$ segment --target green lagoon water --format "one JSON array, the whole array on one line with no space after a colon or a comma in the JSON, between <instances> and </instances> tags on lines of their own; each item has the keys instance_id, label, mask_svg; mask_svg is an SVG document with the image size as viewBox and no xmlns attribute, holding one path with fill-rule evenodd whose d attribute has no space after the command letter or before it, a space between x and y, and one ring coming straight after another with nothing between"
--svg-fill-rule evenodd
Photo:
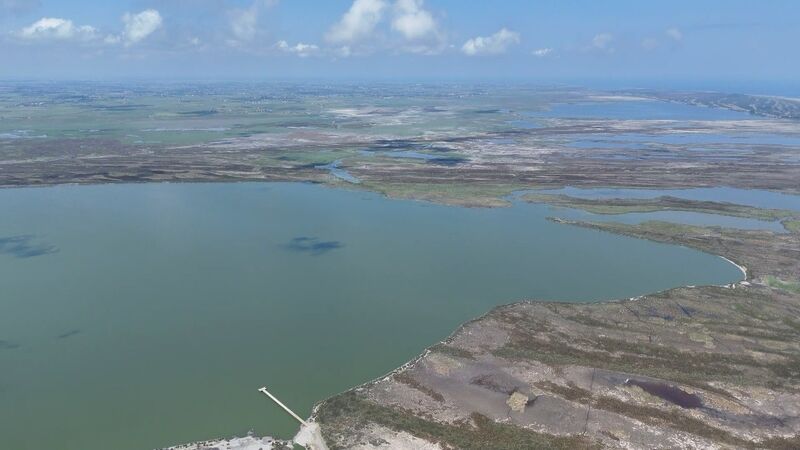
<instances>
[{"instance_id":1,"label":"green lagoon water","mask_svg":"<svg viewBox=\"0 0 800 450\"><path fill-rule=\"evenodd\" d=\"M681 247L663 245L548 222L546 206L522 205L501 209L469 209L386 199L377 195L302 184L167 184L0 189L0 449L143 449L252 431L290 436L296 425L256 389L264 384L304 416L316 401L388 372L452 332L460 324L498 305L529 298L580 301L628 297L681 285L722 284L741 279L740 271L720 258Z\"/></svg>"}]
</instances>

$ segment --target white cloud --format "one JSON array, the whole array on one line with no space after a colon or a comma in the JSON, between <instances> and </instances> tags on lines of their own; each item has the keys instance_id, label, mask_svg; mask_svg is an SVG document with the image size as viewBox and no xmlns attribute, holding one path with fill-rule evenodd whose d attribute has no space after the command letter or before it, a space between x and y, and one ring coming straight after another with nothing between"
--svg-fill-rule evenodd
<instances>
[{"instance_id":1,"label":"white cloud","mask_svg":"<svg viewBox=\"0 0 800 450\"><path fill-rule=\"evenodd\" d=\"M648 37L642 40L641 45L644 50L651 51L655 50L663 46L665 40ZM677 28L673 27L665 30L664 33L666 35L667 43L671 42L676 43L680 43L683 39L683 33Z\"/></svg>"},{"instance_id":2,"label":"white cloud","mask_svg":"<svg viewBox=\"0 0 800 450\"><path fill-rule=\"evenodd\" d=\"M683 35L681 31L677 28L673 27L668 29L665 32L667 36L675 41L680 41L683 39Z\"/></svg>"},{"instance_id":3,"label":"white cloud","mask_svg":"<svg viewBox=\"0 0 800 450\"><path fill-rule=\"evenodd\" d=\"M300 42L293 46L291 46L284 40L279 40L275 45L275 47L282 51L295 54L301 57L306 57L311 55L315 53L319 50L319 46L312 44L307 44Z\"/></svg>"},{"instance_id":4,"label":"white cloud","mask_svg":"<svg viewBox=\"0 0 800 450\"><path fill-rule=\"evenodd\" d=\"M248 41L253 39L256 35L257 29L259 10L259 2L254 2L249 8L243 9L234 9L228 12L231 31L235 38L241 41Z\"/></svg>"},{"instance_id":5,"label":"white cloud","mask_svg":"<svg viewBox=\"0 0 800 450\"><path fill-rule=\"evenodd\" d=\"M532 52L533 55L539 57L545 57L550 55L555 51L551 48L539 48L541 49L537 49Z\"/></svg>"},{"instance_id":6,"label":"white cloud","mask_svg":"<svg viewBox=\"0 0 800 450\"><path fill-rule=\"evenodd\" d=\"M519 33L503 28L491 36L485 37L477 37L470 39L463 44L462 48L462 52L471 56L485 54L497 54L504 53L511 45L520 43L520 37Z\"/></svg>"},{"instance_id":7,"label":"white cloud","mask_svg":"<svg viewBox=\"0 0 800 450\"><path fill-rule=\"evenodd\" d=\"M163 20L159 12L153 9L148 9L136 14L126 13L122 19L124 23L124 29L121 36L117 37L110 36L105 40L108 42L118 42L120 39L124 41L126 45L131 45L139 42L146 38L162 26Z\"/></svg>"},{"instance_id":8,"label":"white cloud","mask_svg":"<svg viewBox=\"0 0 800 450\"><path fill-rule=\"evenodd\" d=\"M437 32L437 25L431 13L423 8L423 0L397 0L394 6L394 17L392 21L392 29L401 33L406 39L413 40L424 38Z\"/></svg>"},{"instance_id":9,"label":"white cloud","mask_svg":"<svg viewBox=\"0 0 800 450\"><path fill-rule=\"evenodd\" d=\"M332 43L340 43L345 44L357 41L371 34L383 17L383 13L387 5L385 0L355 0L350 8L341 18L337 23L333 25L326 35L326 40Z\"/></svg>"},{"instance_id":10,"label":"white cloud","mask_svg":"<svg viewBox=\"0 0 800 450\"><path fill-rule=\"evenodd\" d=\"M614 39L612 34L608 33L599 33L593 37L592 43L592 47L602 50L610 50L611 48L610 46Z\"/></svg>"},{"instance_id":11,"label":"white cloud","mask_svg":"<svg viewBox=\"0 0 800 450\"><path fill-rule=\"evenodd\" d=\"M20 37L24 39L36 40L45 39L70 40L74 39L79 40L90 40L97 37L97 31L94 27L86 25L82 26L76 26L71 20L59 18L51 18L45 17L22 29L16 34Z\"/></svg>"},{"instance_id":12,"label":"white cloud","mask_svg":"<svg viewBox=\"0 0 800 450\"><path fill-rule=\"evenodd\" d=\"M278 3L278 0L254 0L252 4L246 8L237 8L227 11L228 21L233 39L229 39L228 43L234 46L238 46L245 42L252 41L259 33L258 21L264 9L269 8Z\"/></svg>"}]
</instances>

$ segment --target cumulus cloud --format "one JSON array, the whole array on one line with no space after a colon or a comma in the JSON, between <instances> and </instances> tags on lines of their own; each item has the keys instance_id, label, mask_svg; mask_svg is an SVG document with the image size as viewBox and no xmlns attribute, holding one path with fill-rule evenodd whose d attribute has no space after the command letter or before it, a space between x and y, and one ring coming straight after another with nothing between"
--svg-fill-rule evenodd
<instances>
[{"instance_id":1,"label":"cumulus cloud","mask_svg":"<svg viewBox=\"0 0 800 450\"><path fill-rule=\"evenodd\" d=\"M153 9L148 9L136 14L126 13L123 17L124 29L121 36L116 40L122 40L127 45L132 45L145 39L162 26L163 20L159 12ZM113 37L107 40L114 41Z\"/></svg>"},{"instance_id":2,"label":"cumulus cloud","mask_svg":"<svg viewBox=\"0 0 800 450\"><path fill-rule=\"evenodd\" d=\"M264 10L273 6L278 3L278 0L254 0L250 6L245 8L235 8L227 11L228 22L232 38L228 40L228 44L234 46L239 46L243 44L254 40L259 32L259 20L261 15Z\"/></svg>"},{"instance_id":3,"label":"cumulus cloud","mask_svg":"<svg viewBox=\"0 0 800 450\"><path fill-rule=\"evenodd\" d=\"M675 41L680 41L684 38L682 32L677 28L673 27L668 29L667 29L665 33L671 39Z\"/></svg>"},{"instance_id":4,"label":"cumulus cloud","mask_svg":"<svg viewBox=\"0 0 800 450\"><path fill-rule=\"evenodd\" d=\"M300 42L293 46L289 45L287 41L283 40L279 40L275 45L275 47L284 52L291 53L295 54L300 57L306 57L314 54L319 51L319 46L312 44L308 44Z\"/></svg>"},{"instance_id":5,"label":"cumulus cloud","mask_svg":"<svg viewBox=\"0 0 800 450\"><path fill-rule=\"evenodd\" d=\"M532 54L537 57L545 57L550 55L555 51L551 48L540 48L533 51Z\"/></svg>"},{"instance_id":6,"label":"cumulus cloud","mask_svg":"<svg viewBox=\"0 0 800 450\"><path fill-rule=\"evenodd\" d=\"M88 25L76 26L71 20L60 18L45 17L14 33L18 37L28 40L67 40L87 42L100 40L100 32L94 27ZM127 46L142 41L162 26L162 18L158 11L149 9L136 14L126 13L122 18L124 26L123 31L119 34L112 34L105 37L103 41L109 44L117 44L121 42Z\"/></svg>"},{"instance_id":7,"label":"cumulus cloud","mask_svg":"<svg viewBox=\"0 0 800 450\"><path fill-rule=\"evenodd\" d=\"M385 0L354 0L350 8L341 18L337 23L333 25L326 35L326 40L331 43L344 44L353 43L370 35L381 20L387 4Z\"/></svg>"},{"instance_id":8,"label":"cumulus cloud","mask_svg":"<svg viewBox=\"0 0 800 450\"><path fill-rule=\"evenodd\" d=\"M485 37L477 37L470 39L463 44L462 48L462 52L470 56L486 54L498 54L506 52L509 47L520 42L520 37L519 33L503 28L491 36Z\"/></svg>"},{"instance_id":9,"label":"cumulus cloud","mask_svg":"<svg viewBox=\"0 0 800 450\"><path fill-rule=\"evenodd\" d=\"M58 40L90 40L97 37L97 31L94 27L86 25L82 26L76 26L71 20L60 18L52 18L46 17L40 19L32 24L21 29L17 34L20 38L31 40L55 39Z\"/></svg>"},{"instance_id":10,"label":"cumulus cloud","mask_svg":"<svg viewBox=\"0 0 800 450\"><path fill-rule=\"evenodd\" d=\"M397 0L394 7L394 17L392 21L392 29L402 34L406 39L413 40L424 38L437 33L437 24L432 14L423 8L423 0Z\"/></svg>"},{"instance_id":11,"label":"cumulus cloud","mask_svg":"<svg viewBox=\"0 0 800 450\"><path fill-rule=\"evenodd\" d=\"M611 50L611 45L614 39L612 34L608 33L599 33L593 37L592 42L592 47L602 50Z\"/></svg>"},{"instance_id":12,"label":"cumulus cloud","mask_svg":"<svg viewBox=\"0 0 800 450\"><path fill-rule=\"evenodd\" d=\"M260 6L259 2L254 2L249 8L241 9L234 9L228 12L230 28L233 35L238 41L250 41L255 37L257 30L258 18L260 11Z\"/></svg>"}]
</instances>

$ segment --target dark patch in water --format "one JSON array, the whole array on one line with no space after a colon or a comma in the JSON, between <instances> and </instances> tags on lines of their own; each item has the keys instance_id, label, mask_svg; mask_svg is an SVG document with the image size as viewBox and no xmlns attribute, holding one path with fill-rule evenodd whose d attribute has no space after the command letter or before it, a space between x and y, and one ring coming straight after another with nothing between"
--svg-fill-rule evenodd
<instances>
[{"instance_id":1,"label":"dark patch in water","mask_svg":"<svg viewBox=\"0 0 800 450\"><path fill-rule=\"evenodd\" d=\"M467 158L451 157L436 157L438 158L433 158L426 161L426 163L431 164L451 166L467 161Z\"/></svg>"},{"instance_id":2,"label":"dark patch in water","mask_svg":"<svg viewBox=\"0 0 800 450\"><path fill-rule=\"evenodd\" d=\"M404 139L379 139L375 141L375 145L370 150L375 151L390 149L409 149L418 147L420 145L418 143L412 140Z\"/></svg>"},{"instance_id":3,"label":"dark patch in water","mask_svg":"<svg viewBox=\"0 0 800 450\"><path fill-rule=\"evenodd\" d=\"M0 237L0 254L6 254L20 259L33 257L56 253L60 250L56 246L34 242L35 237L32 235L17 235L19 236Z\"/></svg>"},{"instance_id":4,"label":"dark patch in water","mask_svg":"<svg viewBox=\"0 0 800 450\"><path fill-rule=\"evenodd\" d=\"M82 332L80 331L82 330L74 329L58 335L57 338L60 339L65 339L76 335Z\"/></svg>"},{"instance_id":5,"label":"dark patch in water","mask_svg":"<svg viewBox=\"0 0 800 450\"><path fill-rule=\"evenodd\" d=\"M439 146L430 145L426 145L422 147L425 151L434 152L448 152L453 151L453 149L449 147Z\"/></svg>"},{"instance_id":6,"label":"dark patch in water","mask_svg":"<svg viewBox=\"0 0 800 450\"><path fill-rule=\"evenodd\" d=\"M20 345L14 342L4 340L0 340L0 350L8 350L15 349L20 347Z\"/></svg>"},{"instance_id":7,"label":"dark patch in water","mask_svg":"<svg viewBox=\"0 0 800 450\"><path fill-rule=\"evenodd\" d=\"M216 110L212 109L210 110L201 110L193 111L179 112L178 114L186 116L190 116L199 117L215 115L219 112Z\"/></svg>"},{"instance_id":8,"label":"dark patch in water","mask_svg":"<svg viewBox=\"0 0 800 450\"><path fill-rule=\"evenodd\" d=\"M275 124L276 127L287 128L309 128L313 127L326 128L330 128L332 125L325 123L319 123L311 121L287 121L285 122L280 122Z\"/></svg>"},{"instance_id":9,"label":"dark patch in water","mask_svg":"<svg viewBox=\"0 0 800 450\"><path fill-rule=\"evenodd\" d=\"M632 379L627 379L625 382L626 385L633 385L639 387L648 393L687 409L699 408L703 406L700 398L693 394L688 393L677 387L665 383L645 381Z\"/></svg>"},{"instance_id":10,"label":"dark patch in water","mask_svg":"<svg viewBox=\"0 0 800 450\"><path fill-rule=\"evenodd\" d=\"M344 244L338 241L322 241L315 237L300 236L292 239L289 243L284 246L287 250L304 253L307 253L314 256L318 256L340 248L344 247Z\"/></svg>"},{"instance_id":11,"label":"dark patch in water","mask_svg":"<svg viewBox=\"0 0 800 450\"><path fill-rule=\"evenodd\" d=\"M101 111L114 112L122 112L133 111L141 109L150 107L150 105L140 104L127 104L123 105L88 105L84 107L92 108ZM79 106L82 106L79 102Z\"/></svg>"}]
</instances>

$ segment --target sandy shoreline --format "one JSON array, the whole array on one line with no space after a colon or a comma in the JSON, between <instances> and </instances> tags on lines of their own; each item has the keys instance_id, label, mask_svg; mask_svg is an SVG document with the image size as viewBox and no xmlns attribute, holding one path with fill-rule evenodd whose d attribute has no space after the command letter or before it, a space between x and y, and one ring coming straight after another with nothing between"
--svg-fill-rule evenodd
<instances>
[{"instance_id":1,"label":"sandy shoreline","mask_svg":"<svg viewBox=\"0 0 800 450\"><path fill-rule=\"evenodd\" d=\"M732 264L738 268L742 273L744 277L743 281L747 281L748 277L747 269L744 265L740 265L729 259L723 256L719 255L716 256L718 256L724 260Z\"/></svg>"},{"instance_id":2,"label":"sandy shoreline","mask_svg":"<svg viewBox=\"0 0 800 450\"><path fill-rule=\"evenodd\" d=\"M270 450L284 448L291 448L290 444L285 441L276 440L270 437L257 437L250 435L243 437L235 437L227 439L218 439L202 441L168 447L158 450L256 450Z\"/></svg>"}]
</instances>

